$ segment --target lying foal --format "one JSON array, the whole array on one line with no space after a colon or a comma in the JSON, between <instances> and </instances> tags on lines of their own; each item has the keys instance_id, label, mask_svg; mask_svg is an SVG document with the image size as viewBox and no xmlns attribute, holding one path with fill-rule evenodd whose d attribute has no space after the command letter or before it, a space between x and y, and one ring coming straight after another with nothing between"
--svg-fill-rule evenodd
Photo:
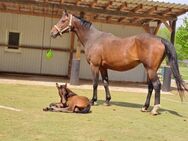
<instances>
[{"instance_id":1,"label":"lying foal","mask_svg":"<svg viewBox=\"0 0 188 141\"><path fill-rule=\"evenodd\" d=\"M56 83L56 87L57 87L60 98L61 99L59 103L52 103L46 108L42 110L46 111L61 112L66 112L83 113L89 113L90 111L90 103L88 98L83 96L79 96L73 92L69 89L67 88L67 84L63 85L58 85L60 84Z\"/></svg>"}]
</instances>

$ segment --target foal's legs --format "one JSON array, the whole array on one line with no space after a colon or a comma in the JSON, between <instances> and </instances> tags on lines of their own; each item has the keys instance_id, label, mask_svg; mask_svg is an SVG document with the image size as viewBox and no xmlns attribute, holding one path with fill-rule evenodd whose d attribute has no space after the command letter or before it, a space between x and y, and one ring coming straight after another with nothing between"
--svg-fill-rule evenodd
<instances>
[{"instance_id":1,"label":"foal's legs","mask_svg":"<svg viewBox=\"0 0 188 141\"><path fill-rule=\"evenodd\" d=\"M92 106L93 104L94 106L95 101L97 101L97 90L99 78L99 67L97 67L92 64L90 64L91 69L93 78L93 96L90 102Z\"/></svg>"},{"instance_id":2,"label":"foal's legs","mask_svg":"<svg viewBox=\"0 0 188 141\"><path fill-rule=\"evenodd\" d=\"M50 111L55 112L61 112L68 113L72 113L74 111L71 111L69 107L63 108L52 107L52 110Z\"/></svg>"},{"instance_id":3,"label":"foal's legs","mask_svg":"<svg viewBox=\"0 0 188 141\"><path fill-rule=\"evenodd\" d=\"M64 107L63 103L59 102L60 103L52 103L48 106L50 107L52 107L63 108Z\"/></svg>"},{"instance_id":4,"label":"foal's legs","mask_svg":"<svg viewBox=\"0 0 188 141\"><path fill-rule=\"evenodd\" d=\"M106 96L106 100L105 105L109 106L110 105L109 101L110 103L111 97L109 89L109 85L108 74L107 69L105 69L101 68L100 71L102 79L103 84L105 89Z\"/></svg>"},{"instance_id":5,"label":"foal's legs","mask_svg":"<svg viewBox=\"0 0 188 141\"><path fill-rule=\"evenodd\" d=\"M148 108L150 105L150 101L153 90L153 85L151 81L149 79L148 82L148 94L144 105L141 110L142 112L146 112Z\"/></svg>"}]
</instances>

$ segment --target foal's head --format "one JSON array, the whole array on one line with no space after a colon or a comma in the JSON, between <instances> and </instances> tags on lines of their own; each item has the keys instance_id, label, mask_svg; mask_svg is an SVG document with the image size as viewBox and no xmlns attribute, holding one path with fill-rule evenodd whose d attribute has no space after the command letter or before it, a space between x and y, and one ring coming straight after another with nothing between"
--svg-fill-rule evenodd
<instances>
[{"instance_id":1,"label":"foal's head","mask_svg":"<svg viewBox=\"0 0 188 141\"><path fill-rule=\"evenodd\" d=\"M63 14L61 18L57 23L56 26L55 24L51 30L51 35L54 39L55 38L59 35L61 36L63 33L70 32L72 29L72 20L73 16L70 14L68 14L66 10L63 12Z\"/></svg>"},{"instance_id":2,"label":"foal's head","mask_svg":"<svg viewBox=\"0 0 188 141\"><path fill-rule=\"evenodd\" d=\"M61 99L61 101L64 105L66 103L67 99L68 98L66 98L68 93L67 88L67 83L63 85L58 85L60 84L56 83L56 86L58 90L59 95Z\"/></svg>"}]
</instances>

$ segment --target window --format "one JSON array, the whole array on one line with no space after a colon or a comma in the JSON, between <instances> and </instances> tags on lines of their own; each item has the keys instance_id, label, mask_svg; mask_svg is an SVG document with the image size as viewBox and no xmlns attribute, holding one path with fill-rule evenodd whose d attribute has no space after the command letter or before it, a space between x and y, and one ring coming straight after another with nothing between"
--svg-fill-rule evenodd
<instances>
[{"instance_id":1,"label":"window","mask_svg":"<svg viewBox=\"0 0 188 141\"><path fill-rule=\"evenodd\" d=\"M8 39L8 48L13 49L18 49L19 47L19 45L20 33L16 32L9 32Z\"/></svg>"}]
</instances>

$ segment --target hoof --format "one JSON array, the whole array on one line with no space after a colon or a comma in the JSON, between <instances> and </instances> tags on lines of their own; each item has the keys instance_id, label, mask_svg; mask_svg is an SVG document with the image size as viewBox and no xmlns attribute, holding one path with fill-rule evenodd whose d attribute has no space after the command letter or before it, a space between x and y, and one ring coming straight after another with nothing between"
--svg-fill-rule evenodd
<instances>
[{"instance_id":1,"label":"hoof","mask_svg":"<svg viewBox=\"0 0 188 141\"><path fill-rule=\"evenodd\" d=\"M105 106L111 106L110 102L109 101L102 104Z\"/></svg>"},{"instance_id":2,"label":"hoof","mask_svg":"<svg viewBox=\"0 0 188 141\"><path fill-rule=\"evenodd\" d=\"M47 108L43 108L43 111L52 111L54 109L50 107L45 107Z\"/></svg>"},{"instance_id":3,"label":"hoof","mask_svg":"<svg viewBox=\"0 0 188 141\"><path fill-rule=\"evenodd\" d=\"M54 103L50 103L49 107L55 107L57 105Z\"/></svg>"},{"instance_id":4,"label":"hoof","mask_svg":"<svg viewBox=\"0 0 188 141\"><path fill-rule=\"evenodd\" d=\"M151 115L154 116L161 114L160 113L155 111L151 111Z\"/></svg>"},{"instance_id":5,"label":"hoof","mask_svg":"<svg viewBox=\"0 0 188 141\"><path fill-rule=\"evenodd\" d=\"M44 108L43 107L43 111L48 111L48 107Z\"/></svg>"},{"instance_id":6,"label":"hoof","mask_svg":"<svg viewBox=\"0 0 188 141\"><path fill-rule=\"evenodd\" d=\"M153 116L158 115L160 114L158 111L160 107L159 103L158 105L155 105L152 110L151 113L151 115L155 115Z\"/></svg>"},{"instance_id":7,"label":"hoof","mask_svg":"<svg viewBox=\"0 0 188 141\"><path fill-rule=\"evenodd\" d=\"M92 106L96 106L97 104L97 102L91 101L90 102L91 107Z\"/></svg>"},{"instance_id":8,"label":"hoof","mask_svg":"<svg viewBox=\"0 0 188 141\"><path fill-rule=\"evenodd\" d=\"M146 107L142 107L141 110L141 112L148 112L147 108Z\"/></svg>"}]
</instances>

